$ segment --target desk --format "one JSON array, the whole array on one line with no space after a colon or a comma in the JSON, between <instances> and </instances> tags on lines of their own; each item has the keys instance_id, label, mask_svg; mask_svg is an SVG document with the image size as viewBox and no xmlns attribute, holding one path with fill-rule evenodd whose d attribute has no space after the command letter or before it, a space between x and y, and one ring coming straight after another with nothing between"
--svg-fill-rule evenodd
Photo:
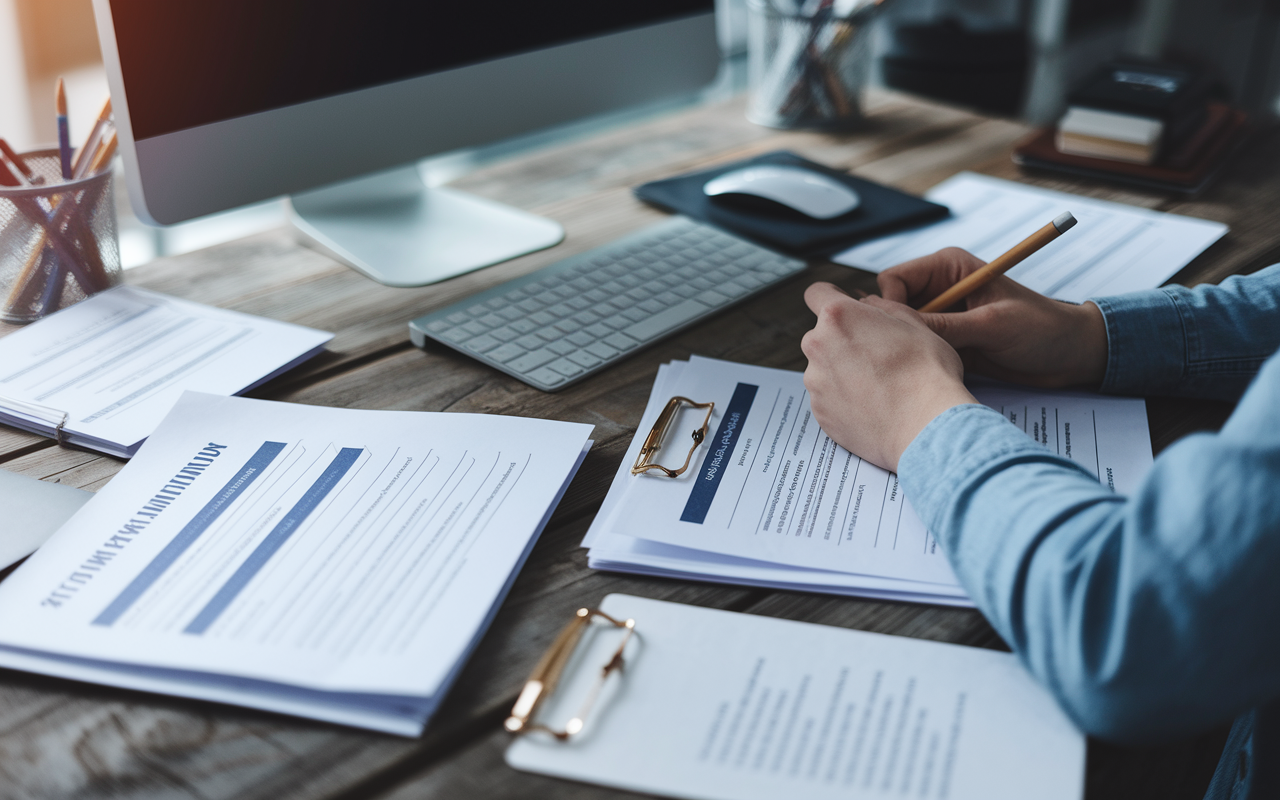
<instances>
[{"instance_id":1,"label":"desk","mask_svg":"<svg viewBox=\"0 0 1280 800\"><path fill-rule=\"evenodd\" d=\"M745 122L741 101L691 109L490 165L453 185L562 221L569 235L558 247L423 289L386 289L296 243L281 229L129 271L128 282L186 298L336 332L326 354L251 393L260 398L343 407L498 413L556 418L593 424L596 444L557 510L496 620L445 704L421 739L409 740L262 713L0 671L0 797L224 798L238 800L404 800L423 797L618 797L630 795L513 772L500 761L506 738L500 725L526 675L572 609L619 591L681 602L986 647L1004 646L977 612L591 572L579 544L634 431L659 364L694 354L802 370L801 337L813 320L801 301L804 287L817 278L870 290L874 276L829 264L813 265L806 273L559 394L544 394L444 348L416 349L407 341L406 320L663 218L631 197L630 187L649 180L781 148L917 193L964 168L1018 178L1008 154L1024 127L889 95L873 95L867 131L850 136L770 131ZM1219 186L1201 200L1187 202L1061 180L1035 179L1046 186L1227 222L1233 232L1176 276L1181 283L1209 282L1280 260L1280 227L1272 222L1280 190L1280 133L1256 138ZM1221 731L1175 746L1141 751L1091 744L1088 797L1095 798L1200 798L1224 738ZM111 480L121 461L58 447L48 440L0 428L0 464L6 469L93 490ZM1149 401L1156 451L1192 430L1219 426L1231 409L1216 403Z\"/></svg>"}]
</instances>

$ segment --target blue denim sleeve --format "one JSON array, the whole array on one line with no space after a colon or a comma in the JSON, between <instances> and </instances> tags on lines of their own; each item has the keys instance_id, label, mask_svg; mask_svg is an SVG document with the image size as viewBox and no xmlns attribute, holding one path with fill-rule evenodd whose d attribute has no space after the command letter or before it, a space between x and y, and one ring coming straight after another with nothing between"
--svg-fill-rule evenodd
<instances>
[{"instance_id":1,"label":"blue denim sleeve","mask_svg":"<svg viewBox=\"0 0 1280 800\"><path fill-rule=\"evenodd\" d=\"M1175 286L1092 300L1103 312L1108 337L1108 364L1101 390L1109 394L1183 396L1235 400L1240 396L1265 360L1280 347L1280 263L1248 276L1232 276L1219 285L1203 285L1191 289Z\"/></svg>"},{"instance_id":2,"label":"blue denim sleeve","mask_svg":"<svg viewBox=\"0 0 1280 800\"><path fill-rule=\"evenodd\" d=\"M1188 436L1163 452L1139 490L1128 498L1111 492L1092 476L1028 438L996 412L976 404L953 408L933 420L906 450L900 462L900 478L918 513L939 539L971 597L1023 661L1086 732L1118 741L1153 741L1205 729L1280 694L1280 537L1280 357L1267 362L1221 433Z\"/></svg>"}]
</instances>

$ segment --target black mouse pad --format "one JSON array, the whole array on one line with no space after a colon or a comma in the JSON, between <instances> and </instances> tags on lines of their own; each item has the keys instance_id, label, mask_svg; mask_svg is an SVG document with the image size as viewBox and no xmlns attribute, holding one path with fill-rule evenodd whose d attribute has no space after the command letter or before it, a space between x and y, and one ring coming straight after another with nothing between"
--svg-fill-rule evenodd
<instances>
[{"instance_id":1,"label":"black mouse pad","mask_svg":"<svg viewBox=\"0 0 1280 800\"><path fill-rule=\"evenodd\" d=\"M861 241L896 230L936 220L950 215L945 207L810 161L788 151L776 151L752 159L642 185L633 190L640 199L655 205L713 225L788 255L809 258L833 255ZM707 197L703 191L704 184L715 177L740 168L762 164L797 166L828 176L855 190L862 197L859 207L844 215L828 220L818 220L766 201L751 202Z\"/></svg>"}]
</instances>

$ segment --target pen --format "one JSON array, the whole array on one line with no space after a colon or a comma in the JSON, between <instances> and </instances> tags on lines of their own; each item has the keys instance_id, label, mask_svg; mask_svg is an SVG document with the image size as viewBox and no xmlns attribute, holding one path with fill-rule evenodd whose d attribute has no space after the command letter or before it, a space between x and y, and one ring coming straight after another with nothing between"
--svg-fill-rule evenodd
<instances>
[{"instance_id":1,"label":"pen","mask_svg":"<svg viewBox=\"0 0 1280 800\"><path fill-rule=\"evenodd\" d=\"M71 149L67 113L67 104L64 81L59 77L56 90L56 103L58 134L62 176L64 180L71 180L73 175Z\"/></svg>"},{"instance_id":2,"label":"pen","mask_svg":"<svg viewBox=\"0 0 1280 800\"><path fill-rule=\"evenodd\" d=\"M918 310L924 313L937 312L950 307L993 279L1009 270L1074 226L1077 220L1067 211L1003 254L960 281Z\"/></svg>"}]
</instances>

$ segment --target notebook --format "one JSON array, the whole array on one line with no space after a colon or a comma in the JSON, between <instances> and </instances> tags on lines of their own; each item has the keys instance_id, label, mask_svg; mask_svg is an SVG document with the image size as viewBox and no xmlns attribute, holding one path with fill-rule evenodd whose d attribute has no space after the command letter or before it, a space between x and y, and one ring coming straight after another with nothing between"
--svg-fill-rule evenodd
<instances>
[{"instance_id":1,"label":"notebook","mask_svg":"<svg viewBox=\"0 0 1280 800\"><path fill-rule=\"evenodd\" d=\"M232 396L249 390L322 352L331 333L187 301L132 286L120 286L96 295L0 339L0 422L73 445L124 458L131 456L186 389Z\"/></svg>"}]
</instances>

